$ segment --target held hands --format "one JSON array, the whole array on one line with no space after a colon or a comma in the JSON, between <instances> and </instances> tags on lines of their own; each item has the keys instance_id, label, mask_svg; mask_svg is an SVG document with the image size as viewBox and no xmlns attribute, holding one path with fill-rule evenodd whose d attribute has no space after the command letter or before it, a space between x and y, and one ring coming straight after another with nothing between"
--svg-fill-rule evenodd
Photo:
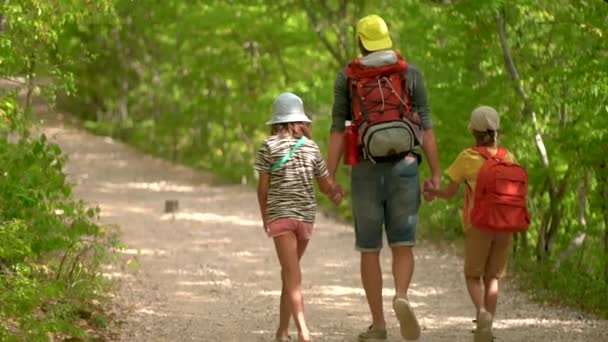
<instances>
[{"instance_id":1,"label":"held hands","mask_svg":"<svg viewBox=\"0 0 608 342\"><path fill-rule=\"evenodd\" d=\"M330 176L326 176L318 179L321 192L336 205L340 205L345 195L344 191L334 178Z\"/></svg>"},{"instance_id":2,"label":"held hands","mask_svg":"<svg viewBox=\"0 0 608 342\"><path fill-rule=\"evenodd\" d=\"M433 173L433 175L430 179L426 179L423 184L423 188L422 190L424 199L428 202L433 201L441 191L441 173Z\"/></svg>"},{"instance_id":3,"label":"held hands","mask_svg":"<svg viewBox=\"0 0 608 342\"><path fill-rule=\"evenodd\" d=\"M438 185L437 188L434 183L432 179L428 179L424 181L423 188L423 198L428 202L430 202L434 200L436 194L439 189Z\"/></svg>"},{"instance_id":4,"label":"held hands","mask_svg":"<svg viewBox=\"0 0 608 342\"><path fill-rule=\"evenodd\" d=\"M328 198L337 206L339 206L345 196L344 190L342 188L337 182L333 181L332 182L332 189L330 194L328 194Z\"/></svg>"}]
</instances>

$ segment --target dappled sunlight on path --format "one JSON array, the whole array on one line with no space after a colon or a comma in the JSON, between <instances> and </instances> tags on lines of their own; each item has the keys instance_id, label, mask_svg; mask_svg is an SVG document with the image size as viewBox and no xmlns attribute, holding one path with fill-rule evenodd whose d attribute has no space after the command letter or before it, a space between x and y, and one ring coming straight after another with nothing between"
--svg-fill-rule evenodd
<instances>
[{"instance_id":1,"label":"dappled sunlight on path","mask_svg":"<svg viewBox=\"0 0 608 342\"><path fill-rule=\"evenodd\" d=\"M123 260L130 260L131 267L108 266L105 274L119 283L117 303L126 309L122 341L270 341L276 325L280 285L279 269L272 242L265 237L259 222L256 196L252 189L241 186L216 184L209 176L144 155L109 138L97 137L63 125L55 120L46 125L45 131L50 138L58 142L69 156L66 173L77 184L76 195L100 207L102 222L120 225L125 249L119 251ZM320 216L311 245L303 260L304 288L307 313L315 341L354 341L357 333L370 323L363 291L360 286L358 253L354 252L351 228ZM416 249L416 271L409 297L424 329L421 341L472 341L473 313L461 276L462 263L458 257L423 243ZM608 341L608 324L570 311L532 304L521 294L509 289L509 285L501 299L495 334L500 341ZM388 251L382 253L386 291L384 295L390 341L399 341L397 323L389 305L393 294ZM166 200L178 200L180 209L174 213L164 213Z\"/></svg>"}]
</instances>

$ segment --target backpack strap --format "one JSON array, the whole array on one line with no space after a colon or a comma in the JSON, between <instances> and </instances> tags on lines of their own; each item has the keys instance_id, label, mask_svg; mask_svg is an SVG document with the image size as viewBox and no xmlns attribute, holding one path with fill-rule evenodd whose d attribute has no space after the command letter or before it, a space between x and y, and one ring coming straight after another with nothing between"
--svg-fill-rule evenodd
<instances>
[{"instance_id":1,"label":"backpack strap","mask_svg":"<svg viewBox=\"0 0 608 342\"><path fill-rule=\"evenodd\" d=\"M507 155L507 151L506 149L502 147L498 147L496 155L494 157L500 160L503 160Z\"/></svg>"},{"instance_id":2,"label":"backpack strap","mask_svg":"<svg viewBox=\"0 0 608 342\"><path fill-rule=\"evenodd\" d=\"M414 94L416 87L416 77L410 76L410 69L406 62L406 69L400 76L402 79L403 109L402 113L404 117L408 119L412 123L418 126L419 130L423 130L422 121L419 114L414 111L415 103L414 104L415 99Z\"/></svg>"},{"instance_id":3,"label":"backpack strap","mask_svg":"<svg viewBox=\"0 0 608 342\"><path fill-rule=\"evenodd\" d=\"M398 58L405 62L405 69L400 74L402 86L402 94L399 95L402 96L401 107L400 109L404 116L408 116L411 115L413 106L411 102L414 89L414 83L415 81L413 77L411 80L408 77L410 71L409 64L403 58L400 54L397 54Z\"/></svg>"},{"instance_id":4,"label":"backpack strap","mask_svg":"<svg viewBox=\"0 0 608 342\"><path fill-rule=\"evenodd\" d=\"M474 150L481 154L485 159L490 159L494 158L495 159L502 160L506 157L507 153L506 149L502 147L498 147L496 155L492 155L488 150L486 147L478 146L477 146L472 149Z\"/></svg>"},{"instance_id":5,"label":"backpack strap","mask_svg":"<svg viewBox=\"0 0 608 342\"><path fill-rule=\"evenodd\" d=\"M271 166L271 171L275 171L276 170L282 166L288 161L291 159L295 151L302 146L307 139L307 137L306 136L302 136L290 150L287 154L286 154L278 161Z\"/></svg>"}]
</instances>

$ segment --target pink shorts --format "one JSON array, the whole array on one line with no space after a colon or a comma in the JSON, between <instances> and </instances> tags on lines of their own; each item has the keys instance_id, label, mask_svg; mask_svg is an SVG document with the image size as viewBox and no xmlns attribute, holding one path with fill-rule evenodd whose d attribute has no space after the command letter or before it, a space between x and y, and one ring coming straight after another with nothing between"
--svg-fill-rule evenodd
<instances>
[{"instance_id":1,"label":"pink shorts","mask_svg":"<svg viewBox=\"0 0 608 342\"><path fill-rule=\"evenodd\" d=\"M312 223L305 222L293 219L284 218L280 218L270 222L267 226L268 230L267 234L270 237L275 237L286 234L292 232L295 234L298 240L306 240L310 239L312 235L313 225Z\"/></svg>"}]
</instances>

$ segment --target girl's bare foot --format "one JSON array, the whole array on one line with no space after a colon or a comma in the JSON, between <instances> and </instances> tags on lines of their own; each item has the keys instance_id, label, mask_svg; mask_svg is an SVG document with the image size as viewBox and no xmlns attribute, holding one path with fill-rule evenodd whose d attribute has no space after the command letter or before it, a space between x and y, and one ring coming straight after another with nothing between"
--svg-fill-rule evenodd
<instances>
[{"instance_id":1,"label":"girl's bare foot","mask_svg":"<svg viewBox=\"0 0 608 342\"><path fill-rule=\"evenodd\" d=\"M284 330L277 330L277 331L275 334L275 341L278 342L287 342L291 341L287 330L283 331Z\"/></svg>"},{"instance_id":2,"label":"girl's bare foot","mask_svg":"<svg viewBox=\"0 0 608 342\"><path fill-rule=\"evenodd\" d=\"M307 329L306 331L303 331L298 334L298 342L310 342L311 340L310 333Z\"/></svg>"}]
</instances>

